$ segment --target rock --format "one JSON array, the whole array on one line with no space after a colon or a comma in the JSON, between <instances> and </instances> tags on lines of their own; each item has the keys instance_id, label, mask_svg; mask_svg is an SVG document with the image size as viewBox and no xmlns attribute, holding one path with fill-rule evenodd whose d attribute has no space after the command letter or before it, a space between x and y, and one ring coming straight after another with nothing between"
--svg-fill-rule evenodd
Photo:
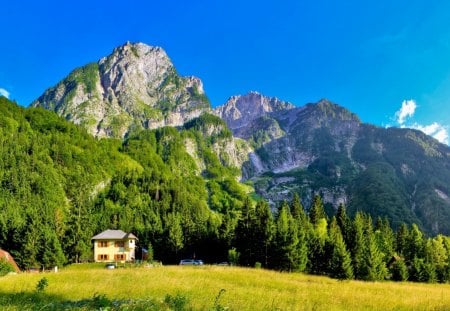
<instances>
[{"instance_id":1,"label":"rock","mask_svg":"<svg viewBox=\"0 0 450 311\"><path fill-rule=\"evenodd\" d=\"M163 48L149 46L142 43L127 43L115 49L112 54L99 60L99 61L74 70L69 76L55 86L49 89L31 105L53 110L65 118L83 126L93 135L101 137L123 137L134 129L147 128L151 129L166 126L179 126L205 112L210 110L210 104L204 93L202 81L195 77L182 77L178 75L172 63Z\"/></svg>"}]
</instances>

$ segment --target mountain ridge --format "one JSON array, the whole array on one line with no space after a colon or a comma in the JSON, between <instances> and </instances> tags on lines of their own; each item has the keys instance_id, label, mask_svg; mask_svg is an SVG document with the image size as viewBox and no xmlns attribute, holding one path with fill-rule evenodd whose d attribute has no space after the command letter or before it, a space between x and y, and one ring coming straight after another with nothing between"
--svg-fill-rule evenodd
<instances>
[{"instance_id":1,"label":"mountain ridge","mask_svg":"<svg viewBox=\"0 0 450 311\"><path fill-rule=\"evenodd\" d=\"M209 102L205 95L201 79L192 76L182 77L178 75L170 59L162 48L149 46L142 43L128 43L114 49L111 55L101 58L98 62L89 64L72 71L69 75L56 85L48 90L30 105L34 107L42 107L56 112L67 119L88 129L92 135L102 137L108 136L117 137L123 137L133 130L143 128L157 128L163 126L180 126L191 119L210 109Z\"/></svg>"},{"instance_id":2,"label":"mountain ridge","mask_svg":"<svg viewBox=\"0 0 450 311\"><path fill-rule=\"evenodd\" d=\"M179 129L193 121L189 126L199 126L205 139L212 143L211 148L223 165L241 170L241 180L252 184L257 194L268 200L274 207L279 202L290 199L293 193L299 193L307 207L316 193L321 193L329 212L345 203L354 214L357 210L367 211L374 216L387 217L397 227L401 222L416 223L430 233L450 232L450 148L421 132L409 129L383 128L363 123L355 113L326 99L300 106L255 92L230 97L226 103L213 109L207 99L200 80L196 78L179 76L163 49L139 44L127 44L115 49L111 55L101 59L97 64L77 69L76 73L89 73L79 78L70 76L61 82L65 88L73 87L65 94L59 85L48 90L33 105L53 110L66 118L87 128L89 132L97 136L116 137L122 138L140 130L173 126ZM89 117L101 101L97 89L101 89L107 104L98 106L105 113L92 124L89 123ZM76 93L73 98L78 98L77 105L66 101L52 101L50 94L61 99L69 96L72 89ZM200 123L196 123L205 113L217 115L225 122L228 129L210 117L205 117ZM193 140L185 139L186 147L192 157L196 158L196 153L192 150ZM138 73L144 76L147 69L148 77L137 81ZM136 97L133 90L146 90ZM142 88L135 87L144 81Z\"/></svg>"}]
</instances>

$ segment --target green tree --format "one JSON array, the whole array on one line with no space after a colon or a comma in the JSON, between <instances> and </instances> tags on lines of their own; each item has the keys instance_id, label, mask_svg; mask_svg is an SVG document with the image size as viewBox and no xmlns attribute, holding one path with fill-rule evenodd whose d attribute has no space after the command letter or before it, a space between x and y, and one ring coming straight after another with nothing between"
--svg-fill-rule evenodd
<instances>
[{"instance_id":1,"label":"green tree","mask_svg":"<svg viewBox=\"0 0 450 311\"><path fill-rule=\"evenodd\" d=\"M367 227L365 231L365 241L366 245L363 249L362 279L371 281L375 281L384 280L388 273L384 259L383 253L379 250L375 236L373 232L370 216L367 223Z\"/></svg>"},{"instance_id":2,"label":"green tree","mask_svg":"<svg viewBox=\"0 0 450 311\"><path fill-rule=\"evenodd\" d=\"M329 273L331 277L339 279L352 279L354 275L353 274L353 270L350 253L348 252L343 238L341 232L340 228L337 223L336 218L333 218L330 224L329 235L329 242L332 250L329 265Z\"/></svg>"},{"instance_id":3,"label":"green tree","mask_svg":"<svg viewBox=\"0 0 450 311\"><path fill-rule=\"evenodd\" d=\"M298 241L297 228L296 223L291 214L287 203L283 202L278 213L276 223L276 232L274 242L274 264L277 269L287 271L291 271L298 268L298 251L297 253Z\"/></svg>"},{"instance_id":4,"label":"green tree","mask_svg":"<svg viewBox=\"0 0 450 311\"><path fill-rule=\"evenodd\" d=\"M338 209L336 213L336 217L337 223L341 231L343 237L346 244L347 248L351 249L353 240L352 238L353 236L351 219L348 216L346 212L346 208L343 204L339 204Z\"/></svg>"},{"instance_id":5,"label":"green tree","mask_svg":"<svg viewBox=\"0 0 450 311\"><path fill-rule=\"evenodd\" d=\"M398 260L397 260L393 263L391 268L390 271L392 275L392 280L397 281L406 281L408 278L408 269L404 261L405 260L400 259Z\"/></svg>"},{"instance_id":6,"label":"green tree","mask_svg":"<svg viewBox=\"0 0 450 311\"><path fill-rule=\"evenodd\" d=\"M360 279L364 279L365 274L364 267L364 255L366 244L365 234L364 232L365 228L364 221L364 217L361 212L357 212L353 220L353 227L352 231L354 232L353 241L353 247L351 251L354 270L355 278Z\"/></svg>"},{"instance_id":7,"label":"green tree","mask_svg":"<svg viewBox=\"0 0 450 311\"><path fill-rule=\"evenodd\" d=\"M327 219L327 215L326 215L322 201L320 195L316 194L314 197L311 207L310 206L309 216L312 224L315 225L322 219Z\"/></svg>"},{"instance_id":8,"label":"green tree","mask_svg":"<svg viewBox=\"0 0 450 311\"><path fill-rule=\"evenodd\" d=\"M396 234L395 247L396 251L399 255L404 257L407 253L409 230L406 224L402 223L399 227Z\"/></svg>"},{"instance_id":9,"label":"green tree","mask_svg":"<svg viewBox=\"0 0 450 311\"><path fill-rule=\"evenodd\" d=\"M415 257L419 258L423 258L424 256L425 245L424 241L423 234L420 230L416 224L413 224L409 233L407 240L405 252L405 258L410 261L412 261Z\"/></svg>"},{"instance_id":10,"label":"green tree","mask_svg":"<svg viewBox=\"0 0 450 311\"><path fill-rule=\"evenodd\" d=\"M246 198L242 207L241 216L237 224L235 237L236 237L235 243L237 251L241 254L240 259L241 265L246 266L254 266L255 258L255 222L255 209L252 203L249 198Z\"/></svg>"},{"instance_id":11,"label":"green tree","mask_svg":"<svg viewBox=\"0 0 450 311\"><path fill-rule=\"evenodd\" d=\"M167 241L168 243L171 251L173 251L177 256L178 252L184 247L183 238L184 238L182 229L181 224L181 220L178 214L173 213L169 213L171 214L168 214L166 219Z\"/></svg>"},{"instance_id":12,"label":"green tree","mask_svg":"<svg viewBox=\"0 0 450 311\"><path fill-rule=\"evenodd\" d=\"M294 193L293 198L290 205L290 210L292 215L294 219L298 220L301 224L305 223L306 219L307 219L305 211L300 199L299 195L296 193Z\"/></svg>"},{"instance_id":13,"label":"green tree","mask_svg":"<svg viewBox=\"0 0 450 311\"><path fill-rule=\"evenodd\" d=\"M256 253L255 260L262 263L266 269L269 265L270 246L272 242L274 235L274 223L272 214L269 206L266 201L261 200L256 204L255 211L255 219L254 228L256 240L255 251Z\"/></svg>"}]
</instances>

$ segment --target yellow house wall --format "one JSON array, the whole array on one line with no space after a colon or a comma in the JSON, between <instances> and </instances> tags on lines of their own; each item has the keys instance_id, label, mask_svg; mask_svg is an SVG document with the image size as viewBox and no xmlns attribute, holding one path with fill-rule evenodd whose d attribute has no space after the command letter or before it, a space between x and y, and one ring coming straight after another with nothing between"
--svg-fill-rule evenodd
<instances>
[{"instance_id":1,"label":"yellow house wall","mask_svg":"<svg viewBox=\"0 0 450 311\"><path fill-rule=\"evenodd\" d=\"M117 254L125 254L125 259L121 261L128 261L135 257L135 240L127 240L123 241L124 243L124 247L116 247L114 242L121 242L117 240L94 240L94 262L109 262L116 261L115 256ZM99 247L100 242L107 242L109 246L105 247ZM100 254L104 255L108 255L108 259L100 260L99 257Z\"/></svg>"}]
</instances>

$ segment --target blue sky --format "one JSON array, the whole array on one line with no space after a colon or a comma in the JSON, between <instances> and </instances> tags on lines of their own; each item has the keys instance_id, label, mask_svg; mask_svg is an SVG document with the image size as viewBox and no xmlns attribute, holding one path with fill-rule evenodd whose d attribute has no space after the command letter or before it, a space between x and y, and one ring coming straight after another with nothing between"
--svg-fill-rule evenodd
<instances>
[{"instance_id":1,"label":"blue sky","mask_svg":"<svg viewBox=\"0 0 450 311\"><path fill-rule=\"evenodd\" d=\"M235 1L196 0L188 1L145 1L139 0L44 1L7 1L1 5L0 32L0 93L27 106L47 88L55 84L75 68L108 55L114 47L129 41L161 46L166 50L181 75L197 75L202 79L206 93L214 106L222 104L232 95L243 94L253 90L301 105L327 98L357 113L363 121L382 126L399 126L419 128L449 144L448 131L450 127L450 1L385 0L313 1Z\"/></svg>"}]
</instances>

